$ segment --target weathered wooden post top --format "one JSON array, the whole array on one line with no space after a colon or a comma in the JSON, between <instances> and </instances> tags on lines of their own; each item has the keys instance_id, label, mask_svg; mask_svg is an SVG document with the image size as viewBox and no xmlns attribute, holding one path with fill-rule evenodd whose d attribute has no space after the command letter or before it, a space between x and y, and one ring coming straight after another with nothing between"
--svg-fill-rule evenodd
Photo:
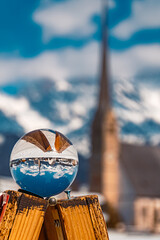
<instances>
[{"instance_id":1,"label":"weathered wooden post top","mask_svg":"<svg viewBox=\"0 0 160 240\"><path fill-rule=\"evenodd\" d=\"M1 203L0 222L0 239L3 240L52 240L61 240L65 239L70 240L77 240L82 239L86 240L91 239L107 240L108 238L107 230L105 222L103 217L102 212L98 199L96 195L84 196L66 200L59 200L55 203L49 203L49 201L35 196L19 192L13 191L7 191L2 194L0 199Z\"/></svg>"},{"instance_id":2,"label":"weathered wooden post top","mask_svg":"<svg viewBox=\"0 0 160 240\"><path fill-rule=\"evenodd\" d=\"M19 191L6 190L5 192L0 195L0 240L49 240L53 239L57 240L61 240L65 239L70 240L77 240L82 239L87 240L102 239L108 239L107 230L97 195L91 195L75 198L70 196L68 190L68 199L64 199L58 200L53 196L62 192L70 186L76 176L78 168L78 160L77 153L73 145L65 136L58 132L50 130L40 129L29 133L25 135L17 142L12 151L10 161L10 167L12 175L15 180L21 188Z\"/></svg>"}]
</instances>

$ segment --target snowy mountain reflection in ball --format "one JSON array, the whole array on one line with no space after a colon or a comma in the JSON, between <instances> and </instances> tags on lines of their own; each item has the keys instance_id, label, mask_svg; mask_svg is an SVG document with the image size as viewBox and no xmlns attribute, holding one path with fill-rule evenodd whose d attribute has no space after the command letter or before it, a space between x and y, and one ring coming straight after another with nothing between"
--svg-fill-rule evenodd
<instances>
[{"instance_id":1,"label":"snowy mountain reflection in ball","mask_svg":"<svg viewBox=\"0 0 160 240\"><path fill-rule=\"evenodd\" d=\"M10 159L10 167L13 178L22 189L38 195L44 197L49 197L60 193L70 186L74 180L76 176L78 168L78 158L76 150L72 144L65 136L58 132L46 129L40 129L28 133L21 138L15 145L12 151Z\"/></svg>"}]
</instances>

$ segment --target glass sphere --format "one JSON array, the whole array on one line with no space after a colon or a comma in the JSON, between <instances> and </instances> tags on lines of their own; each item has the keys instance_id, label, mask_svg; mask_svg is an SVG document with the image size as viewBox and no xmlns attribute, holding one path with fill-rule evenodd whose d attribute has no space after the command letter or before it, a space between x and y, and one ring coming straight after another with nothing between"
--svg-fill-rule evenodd
<instances>
[{"instance_id":1,"label":"glass sphere","mask_svg":"<svg viewBox=\"0 0 160 240\"><path fill-rule=\"evenodd\" d=\"M58 194L62 192L71 185L75 178L77 174L78 168L78 157L77 152L73 145L64 135L59 132L47 129L40 129L28 133L23 136L15 145L12 151L10 159L10 167L11 173L13 177L16 182L22 189L38 195L42 197L49 197Z\"/></svg>"}]
</instances>

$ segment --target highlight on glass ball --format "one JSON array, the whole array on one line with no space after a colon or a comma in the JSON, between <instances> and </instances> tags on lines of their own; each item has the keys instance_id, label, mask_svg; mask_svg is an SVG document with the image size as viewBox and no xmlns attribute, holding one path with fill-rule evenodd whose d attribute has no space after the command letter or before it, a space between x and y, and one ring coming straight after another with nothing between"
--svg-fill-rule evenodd
<instances>
[{"instance_id":1,"label":"highlight on glass ball","mask_svg":"<svg viewBox=\"0 0 160 240\"><path fill-rule=\"evenodd\" d=\"M58 194L62 192L70 186L74 180L77 174L78 168L78 157L76 149L73 145L64 135L59 132L47 129L40 129L28 133L21 138L19 140L15 145L11 153L10 162L10 167L11 173L13 177L16 182L22 189L43 197L49 197Z\"/></svg>"}]
</instances>

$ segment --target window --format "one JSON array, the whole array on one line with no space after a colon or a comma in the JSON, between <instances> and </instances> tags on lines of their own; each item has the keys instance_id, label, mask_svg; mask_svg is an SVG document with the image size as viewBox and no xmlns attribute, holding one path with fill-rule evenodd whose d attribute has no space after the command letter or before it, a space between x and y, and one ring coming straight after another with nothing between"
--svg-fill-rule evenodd
<instances>
[{"instance_id":1,"label":"window","mask_svg":"<svg viewBox=\"0 0 160 240\"><path fill-rule=\"evenodd\" d=\"M142 218L145 219L147 215L147 208L146 207L142 207Z\"/></svg>"},{"instance_id":2,"label":"window","mask_svg":"<svg viewBox=\"0 0 160 240\"><path fill-rule=\"evenodd\" d=\"M160 224L160 209L155 209L154 212L154 223L156 224Z\"/></svg>"}]
</instances>

